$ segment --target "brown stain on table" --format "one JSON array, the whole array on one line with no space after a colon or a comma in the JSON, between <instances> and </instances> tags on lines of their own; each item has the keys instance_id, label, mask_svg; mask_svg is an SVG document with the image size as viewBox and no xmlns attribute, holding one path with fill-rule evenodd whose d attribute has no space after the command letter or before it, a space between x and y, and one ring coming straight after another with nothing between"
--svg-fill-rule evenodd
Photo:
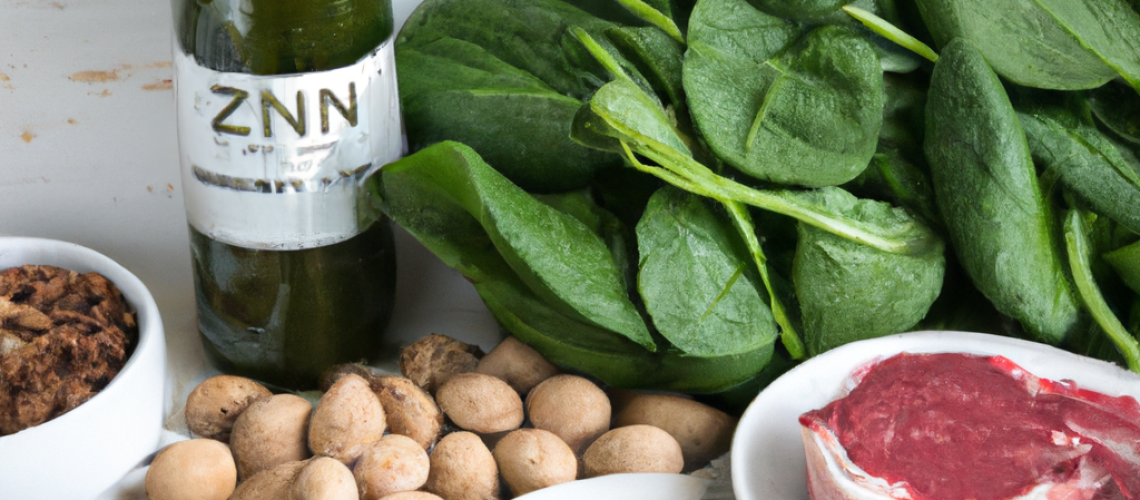
<instances>
[{"instance_id":1,"label":"brown stain on table","mask_svg":"<svg viewBox=\"0 0 1140 500\"><path fill-rule=\"evenodd\" d=\"M172 90L173 88L172 79L163 79L158 81L148 84L142 86L142 90L149 91Z\"/></svg>"},{"instance_id":2,"label":"brown stain on table","mask_svg":"<svg viewBox=\"0 0 1140 500\"><path fill-rule=\"evenodd\" d=\"M107 71L99 70L91 70L76 72L68 77L70 80L85 83L105 83L119 80L121 69Z\"/></svg>"},{"instance_id":3,"label":"brown stain on table","mask_svg":"<svg viewBox=\"0 0 1140 500\"><path fill-rule=\"evenodd\" d=\"M30 131L26 130L20 135L20 138L26 143L30 143L36 136L35 134Z\"/></svg>"}]
</instances>

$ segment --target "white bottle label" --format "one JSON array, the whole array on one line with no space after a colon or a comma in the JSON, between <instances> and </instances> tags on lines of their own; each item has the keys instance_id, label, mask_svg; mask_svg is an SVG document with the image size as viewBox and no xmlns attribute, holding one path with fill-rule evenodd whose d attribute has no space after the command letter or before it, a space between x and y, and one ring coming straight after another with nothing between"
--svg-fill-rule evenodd
<instances>
[{"instance_id":1,"label":"white bottle label","mask_svg":"<svg viewBox=\"0 0 1140 500\"><path fill-rule=\"evenodd\" d=\"M218 72L199 66L193 57L174 49L176 105L183 190L189 223L200 232L219 242L256 249L292 250L329 245L356 236L376 219L363 186L365 180L383 165L400 157L404 150L392 43L391 39L354 65L327 71L271 76Z\"/></svg>"}]
</instances>

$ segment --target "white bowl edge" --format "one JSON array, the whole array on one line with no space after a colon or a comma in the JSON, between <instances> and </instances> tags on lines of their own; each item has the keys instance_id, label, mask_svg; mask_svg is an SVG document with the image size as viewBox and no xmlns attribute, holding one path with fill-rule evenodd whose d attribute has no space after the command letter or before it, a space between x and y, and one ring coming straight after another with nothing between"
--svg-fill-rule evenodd
<instances>
[{"instance_id":1,"label":"white bowl edge","mask_svg":"<svg viewBox=\"0 0 1140 500\"><path fill-rule=\"evenodd\" d=\"M981 333L946 331L923 331L906 333L850 343L812 358L780 377L761 392L743 414L734 436L731 454L731 475L737 500L808 500L806 485L806 466L798 419L802 413L821 407L841 395L848 377L855 368L871 360L904 352L920 353L957 352L1004 356L1036 376L1056 380L1072 379L1078 386L1114 396L1129 396L1140 399L1140 376L1112 364L1064 351L1045 344Z\"/></svg>"},{"instance_id":2,"label":"white bowl edge","mask_svg":"<svg viewBox=\"0 0 1140 500\"><path fill-rule=\"evenodd\" d=\"M0 237L0 269L27 264L52 265L81 272L99 272L117 286L137 312L140 329L138 344L122 370L102 391L75 409L48 422L11 435L0 437L0 498L8 499L81 500L95 498L157 449L162 429L165 394L165 339L161 317L153 297L143 283L122 265L91 249L72 243L40 238Z\"/></svg>"}]
</instances>

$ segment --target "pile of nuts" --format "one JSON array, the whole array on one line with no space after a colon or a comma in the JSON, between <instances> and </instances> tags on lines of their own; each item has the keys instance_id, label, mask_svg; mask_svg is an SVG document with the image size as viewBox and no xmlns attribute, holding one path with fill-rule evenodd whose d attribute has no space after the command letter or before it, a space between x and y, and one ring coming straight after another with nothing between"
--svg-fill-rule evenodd
<instances>
[{"instance_id":1,"label":"pile of nuts","mask_svg":"<svg viewBox=\"0 0 1140 500\"><path fill-rule=\"evenodd\" d=\"M188 397L185 413L189 428L198 438L172 444L157 455L146 474L145 487L149 500L316 500L500 500L580 478L627 472L679 472L695 470L727 451L737 421L721 411L679 395L612 390L609 394L588 378L562 373L532 348L510 337L485 356L475 347L435 333L404 349L399 364L404 376L382 375L363 365L337 365L322 377L324 392L315 408L308 400L292 394L274 394L254 381L224 374L203 381Z\"/></svg>"}]
</instances>

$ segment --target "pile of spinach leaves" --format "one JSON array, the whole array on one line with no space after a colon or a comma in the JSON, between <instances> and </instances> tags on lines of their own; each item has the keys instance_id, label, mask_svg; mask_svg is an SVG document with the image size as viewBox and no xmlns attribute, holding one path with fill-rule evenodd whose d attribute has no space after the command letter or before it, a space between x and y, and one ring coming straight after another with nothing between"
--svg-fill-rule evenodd
<instances>
[{"instance_id":1,"label":"pile of spinach leaves","mask_svg":"<svg viewBox=\"0 0 1140 500\"><path fill-rule=\"evenodd\" d=\"M410 17L396 40L398 79L407 135L413 154L386 167L369 184L388 216L470 281L503 327L556 363L617 386L709 393L754 389L800 360L851 341L919 329L973 330L1029 338L1140 369L1140 93L1140 14L1129 0L1000 0L1000 8L985 0L727 0L426 0Z\"/></svg>"}]
</instances>

